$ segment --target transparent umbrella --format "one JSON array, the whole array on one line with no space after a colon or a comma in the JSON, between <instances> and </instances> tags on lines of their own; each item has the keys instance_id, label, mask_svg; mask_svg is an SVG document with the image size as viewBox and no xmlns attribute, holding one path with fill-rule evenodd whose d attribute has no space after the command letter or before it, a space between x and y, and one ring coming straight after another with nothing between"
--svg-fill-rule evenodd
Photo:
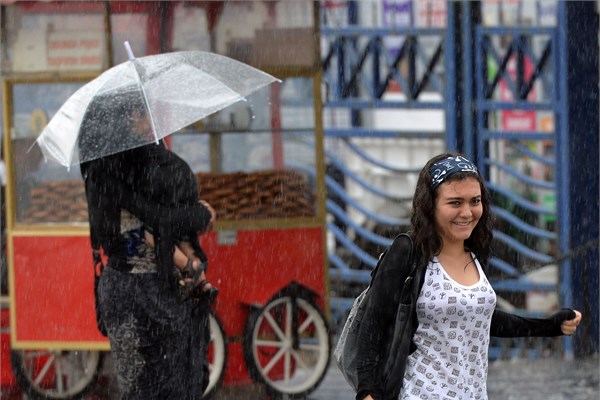
<instances>
[{"instance_id":1,"label":"transparent umbrella","mask_svg":"<svg viewBox=\"0 0 600 400\"><path fill-rule=\"evenodd\" d=\"M70 166L120 152L159 140L240 100L257 90L278 80L272 76L239 61L213 53L197 51L175 52L135 58L125 42L130 56L129 60L108 70L76 91L61 107L36 140L46 158L54 160L65 166Z\"/></svg>"}]
</instances>

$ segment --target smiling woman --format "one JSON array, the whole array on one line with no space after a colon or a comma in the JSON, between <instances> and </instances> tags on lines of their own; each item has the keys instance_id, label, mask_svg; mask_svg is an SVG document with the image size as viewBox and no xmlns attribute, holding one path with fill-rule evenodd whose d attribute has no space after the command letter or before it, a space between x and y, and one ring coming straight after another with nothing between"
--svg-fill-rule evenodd
<instances>
[{"instance_id":1,"label":"smiling woman","mask_svg":"<svg viewBox=\"0 0 600 400\"><path fill-rule=\"evenodd\" d=\"M404 362L394 363L399 366L393 370L382 368L380 354L388 342L396 324L405 322L396 320L397 309L411 304L399 304L399 293L408 272L399 269L399 259L406 258L409 254L393 254L401 251L391 247L380 260L378 272L371 281L372 295L368 298L364 316L358 333L357 364L358 380L357 399L412 399L431 398L434 394L441 398L487 399L488 348L491 336L504 337L556 336L573 334L582 317L578 311L567 309L543 319L524 318L501 311L496 306L496 295L484 272L490 253L493 220L490 210L490 195L476 166L460 154L446 153L432 158L421 170L413 199L411 218L411 235L417 270L415 282L420 282L420 291L417 299L412 299L415 309L410 354L394 354L396 358L403 357Z\"/></svg>"}]
</instances>

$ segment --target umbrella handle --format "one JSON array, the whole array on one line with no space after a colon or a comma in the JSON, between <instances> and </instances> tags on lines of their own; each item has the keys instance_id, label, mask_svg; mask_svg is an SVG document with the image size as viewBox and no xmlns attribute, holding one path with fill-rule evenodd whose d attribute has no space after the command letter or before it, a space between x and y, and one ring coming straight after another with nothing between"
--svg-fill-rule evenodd
<instances>
[{"instance_id":1,"label":"umbrella handle","mask_svg":"<svg viewBox=\"0 0 600 400\"><path fill-rule=\"evenodd\" d=\"M135 57L132 50L130 45L128 41L124 41L124 46L127 52L129 60L134 60L135 58Z\"/></svg>"}]
</instances>

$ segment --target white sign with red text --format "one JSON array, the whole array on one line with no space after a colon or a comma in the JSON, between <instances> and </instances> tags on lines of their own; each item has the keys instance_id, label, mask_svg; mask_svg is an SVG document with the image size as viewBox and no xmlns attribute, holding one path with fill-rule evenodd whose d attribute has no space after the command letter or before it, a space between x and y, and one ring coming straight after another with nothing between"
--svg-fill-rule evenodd
<instances>
[{"instance_id":1,"label":"white sign with red text","mask_svg":"<svg viewBox=\"0 0 600 400\"><path fill-rule=\"evenodd\" d=\"M95 71L102 71L105 51L104 36L102 32L86 31L53 31L47 32L43 30L20 30L15 45L14 63L13 67L16 72L73 71L80 71L84 70Z\"/></svg>"},{"instance_id":2,"label":"white sign with red text","mask_svg":"<svg viewBox=\"0 0 600 400\"><path fill-rule=\"evenodd\" d=\"M104 49L104 37L102 32L75 32L61 31L48 33L47 48L47 66L49 70L53 70L57 69L64 70L102 70Z\"/></svg>"}]
</instances>

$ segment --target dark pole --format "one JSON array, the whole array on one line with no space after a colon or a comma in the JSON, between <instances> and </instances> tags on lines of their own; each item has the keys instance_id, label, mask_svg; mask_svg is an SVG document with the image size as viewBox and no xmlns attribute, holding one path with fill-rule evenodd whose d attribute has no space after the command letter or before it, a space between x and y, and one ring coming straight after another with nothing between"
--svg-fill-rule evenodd
<instances>
[{"instance_id":1,"label":"dark pole","mask_svg":"<svg viewBox=\"0 0 600 400\"><path fill-rule=\"evenodd\" d=\"M557 148L557 152L568 152L569 208L571 218L570 229L570 243L573 249L599 237L599 155L599 87L598 20L595 2L564 2L565 11L566 43L567 71L563 71L567 78L567 131L568 148ZM584 321L574 339L574 351L577 356L598 353L599 345L598 312L599 290L598 248L594 247L590 251L573 258L571 280L572 306L582 311L584 315Z\"/></svg>"},{"instance_id":2,"label":"dark pole","mask_svg":"<svg viewBox=\"0 0 600 400\"><path fill-rule=\"evenodd\" d=\"M456 103L457 107L455 147L459 151L464 153L477 163L476 143L477 139L477 118L475 105L477 89L475 76L476 66L475 29L477 25L481 23L481 5L479 1L448 1L449 5L454 7L455 20L447 23L454 23L455 39L455 53L457 82L456 87Z\"/></svg>"}]
</instances>

